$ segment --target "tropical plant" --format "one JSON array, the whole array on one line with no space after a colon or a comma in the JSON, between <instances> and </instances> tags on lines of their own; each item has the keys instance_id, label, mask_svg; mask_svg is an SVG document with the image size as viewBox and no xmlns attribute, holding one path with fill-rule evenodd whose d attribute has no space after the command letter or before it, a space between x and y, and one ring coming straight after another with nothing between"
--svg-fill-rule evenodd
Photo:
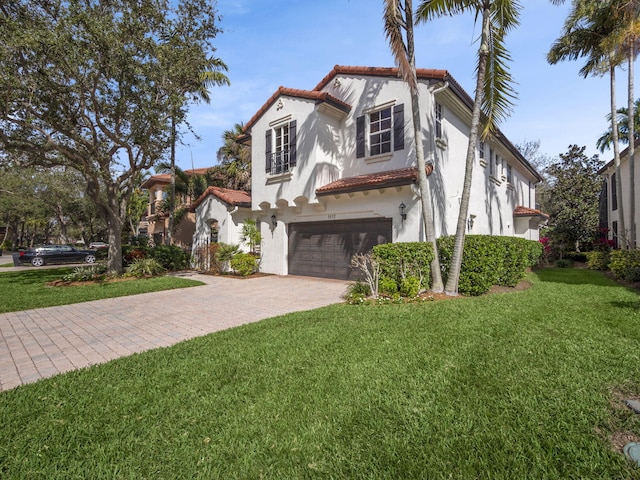
<instances>
[{"instance_id":1,"label":"tropical plant","mask_svg":"<svg viewBox=\"0 0 640 480\"><path fill-rule=\"evenodd\" d=\"M415 57L413 9L412 0L384 0L384 29L397 65L402 76L410 91L412 110L414 139L418 174L418 181L422 206L422 220L425 230L427 242L431 243L434 254L431 264L431 290L437 293L442 292L443 286L435 233L435 225L430 187L427 175L423 145L417 76L416 72ZM434 165L430 164L431 171Z\"/></svg>"},{"instance_id":2,"label":"tropical plant","mask_svg":"<svg viewBox=\"0 0 640 480\"><path fill-rule=\"evenodd\" d=\"M217 158L220 164L213 167L212 172L222 187L238 190L247 191L251 191L251 150L249 146L239 142L239 139L243 132L244 124L238 123L230 130L225 130L222 135L223 145L217 150Z\"/></svg>"},{"instance_id":3,"label":"tropical plant","mask_svg":"<svg viewBox=\"0 0 640 480\"><path fill-rule=\"evenodd\" d=\"M481 19L481 31L477 62L475 91L465 165L463 185L455 237L455 244L444 292L450 295L458 295L458 286L463 255L467 219L470 201L473 168L479 136L483 140L510 111L512 101L516 95L512 85L512 79L507 67L507 62L510 57L504 43L506 34L518 25L518 19L521 6L519 0L423 0L416 13L418 22L427 22L442 16L472 12L476 19ZM481 119L484 123L481 130Z\"/></svg>"},{"instance_id":4,"label":"tropical plant","mask_svg":"<svg viewBox=\"0 0 640 480\"><path fill-rule=\"evenodd\" d=\"M586 62L579 72L584 77L595 74L600 75L608 71L610 80L610 119L617 187L618 191L622 191L622 181L620 169L619 134L616 118L617 110L616 106L615 69L627 56L631 64L629 71L630 83L633 78L633 67L631 59L635 57L635 32L638 15L639 2L635 0L615 0L603 1L573 0L571 11L565 22L562 34L554 43L547 56L549 62L554 64L564 60L574 60L585 57ZM629 139L634 139L634 119L633 86L629 83L628 131ZM625 202L618 198L618 213L619 231L626 232L624 209ZM634 141L630 140L629 156L630 179L634 173ZM630 208L633 215L635 211L635 201L632 196ZM630 191L634 196L633 180L630 185ZM565 3L561 0L553 0L553 4ZM627 242L626 234L623 236L624 247ZM632 238L635 237L635 227L632 231Z\"/></svg>"},{"instance_id":5,"label":"tropical plant","mask_svg":"<svg viewBox=\"0 0 640 480\"><path fill-rule=\"evenodd\" d=\"M629 139L628 127L629 125L628 107L622 107L617 110L616 119L620 143L628 143ZM609 124L609 129L600 136L596 142L597 147L602 154L605 150L610 149L612 144L611 113L607 113L607 120ZM634 103L634 137L636 141L640 138L640 99L636 99Z\"/></svg>"},{"instance_id":6,"label":"tropical plant","mask_svg":"<svg viewBox=\"0 0 640 480\"><path fill-rule=\"evenodd\" d=\"M256 246L260 245L262 238L261 233L258 227L255 219L245 219L244 223L241 230L241 241L249 246L250 252L255 255L256 250Z\"/></svg>"},{"instance_id":7,"label":"tropical plant","mask_svg":"<svg viewBox=\"0 0 640 480\"><path fill-rule=\"evenodd\" d=\"M143 277L156 276L162 274L167 270L155 259L151 258L141 258L135 260L132 264L128 266L126 270L127 274L136 277Z\"/></svg>"},{"instance_id":8,"label":"tropical plant","mask_svg":"<svg viewBox=\"0 0 640 480\"><path fill-rule=\"evenodd\" d=\"M233 271L242 276L248 276L254 273L258 270L258 259L254 255L242 252L240 252L233 256L230 261L230 266Z\"/></svg>"},{"instance_id":9,"label":"tropical plant","mask_svg":"<svg viewBox=\"0 0 640 480\"><path fill-rule=\"evenodd\" d=\"M215 259L218 265L218 271L224 272L229 270L230 263L234 256L240 252L240 246L233 244L227 244L223 242L219 242L218 247L215 253Z\"/></svg>"}]
</instances>

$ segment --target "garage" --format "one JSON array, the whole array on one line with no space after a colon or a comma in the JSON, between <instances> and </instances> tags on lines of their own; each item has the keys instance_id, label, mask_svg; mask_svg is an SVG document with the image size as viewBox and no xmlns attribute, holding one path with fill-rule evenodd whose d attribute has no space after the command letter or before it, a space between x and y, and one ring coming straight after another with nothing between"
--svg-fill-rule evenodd
<instances>
[{"instance_id":1,"label":"garage","mask_svg":"<svg viewBox=\"0 0 640 480\"><path fill-rule=\"evenodd\" d=\"M348 280L354 280L360 277L361 271L352 269L350 262L353 254L368 252L377 244L392 242L392 220L385 218L380 219L357 219L353 220L299 223L289 224L288 263L288 274Z\"/></svg>"}]
</instances>

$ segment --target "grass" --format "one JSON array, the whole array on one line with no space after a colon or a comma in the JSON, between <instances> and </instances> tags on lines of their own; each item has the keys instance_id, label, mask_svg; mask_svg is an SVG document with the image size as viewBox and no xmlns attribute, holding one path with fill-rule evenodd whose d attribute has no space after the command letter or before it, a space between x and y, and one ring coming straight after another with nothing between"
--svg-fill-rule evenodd
<instances>
[{"instance_id":1,"label":"grass","mask_svg":"<svg viewBox=\"0 0 640 480\"><path fill-rule=\"evenodd\" d=\"M521 292L409 305L358 306L340 305L275 318L44 380L0 394L0 477L9 479L106 478L343 479L640 479L640 468L634 466L611 444L611 438L622 433L640 436L640 417L620 405L624 395L640 396L640 296L612 282L596 271L551 269L531 275L532 288Z\"/></svg>"},{"instance_id":2,"label":"grass","mask_svg":"<svg viewBox=\"0 0 640 480\"><path fill-rule=\"evenodd\" d=\"M0 273L0 313L77 303L93 300L103 299L199 285L203 283L187 279L169 276L157 277L119 282L67 287L63 286L53 287L46 286L48 282L59 279L64 275L73 271L70 267L52 269L30 270Z\"/></svg>"}]
</instances>

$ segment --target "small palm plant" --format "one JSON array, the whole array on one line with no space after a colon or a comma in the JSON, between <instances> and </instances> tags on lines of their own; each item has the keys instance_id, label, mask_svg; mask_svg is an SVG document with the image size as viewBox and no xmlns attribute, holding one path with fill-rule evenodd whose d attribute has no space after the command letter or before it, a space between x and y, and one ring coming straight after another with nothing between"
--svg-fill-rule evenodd
<instances>
[{"instance_id":1,"label":"small palm plant","mask_svg":"<svg viewBox=\"0 0 640 480\"><path fill-rule=\"evenodd\" d=\"M241 236L241 241L249 246L250 252L254 255L256 252L256 246L260 244L262 239L260 231L258 227L255 219L246 219L242 227Z\"/></svg>"}]
</instances>

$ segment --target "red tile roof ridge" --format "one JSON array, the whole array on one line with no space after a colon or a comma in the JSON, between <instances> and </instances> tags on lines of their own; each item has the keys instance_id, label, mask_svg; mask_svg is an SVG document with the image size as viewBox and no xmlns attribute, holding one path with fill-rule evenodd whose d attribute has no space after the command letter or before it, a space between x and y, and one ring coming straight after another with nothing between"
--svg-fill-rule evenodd
<instances>
[{"instance_id":1,"label":"red tile roof ridge","mask_svg":"<svg viewBox=\"0 0 640 480\"><path fill-rule=\"evenodd\" d=\"M269 109L279 96L288 96L296 98L302 98L312 100L319 102L327 102L346 112L350 111L351 105L326 92L322 92L311 90L296 89L282 86L280 86L243 127L243 133L246 134L254 123Z\"/></svg>"},{"instance_id":2,"label":"red tile roof ridge","mask_svg":"<svg viewBox=\"0 0 640 480\"><path fill-rule=\"evenodd\" d=\"M397 67L378 67L356 66L351 66L335 65L331 71L317 84L314 90L321 90L330 82L332 78L339 74L354 75L377 76L389 76L400 77L399 70ZM418 78L422 78L444 80L451 77L447 70L437 69L431 69L417 68L416 73Z\"/></svg>"},{"instance_id":3,"label":"red tile roof ridge","mask_svg":"<svg viewBox=\"0 0 640 480\"><path fill-rule=\"evenodd\" d=\"M209 186L197 200L191 204L190 209L193 212L209 195L213 195L226 203L233 206L244 207L251 207L251 196L249 192L244 191L215 186Z\"/></svg>"}]
</instances>

